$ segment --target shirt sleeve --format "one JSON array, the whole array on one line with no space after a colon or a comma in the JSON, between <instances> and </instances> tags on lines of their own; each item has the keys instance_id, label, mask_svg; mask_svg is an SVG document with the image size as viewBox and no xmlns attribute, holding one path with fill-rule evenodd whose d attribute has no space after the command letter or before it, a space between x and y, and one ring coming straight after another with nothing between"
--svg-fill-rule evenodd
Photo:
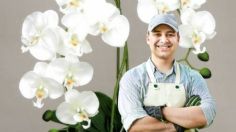
<instances>
[{"instance_id":1,"label":"shirt sleeve","mask_svg":"<svg viewBox=\"0 0 236 132\"><path fill-rule=\"evenodd\" d=\"M203 111L204 114L206 119L207 119L207 127L211 125L216 115L216 107L215 100L211 95L208 89L207 84L205 80L198 72L194 71L192 75L192 89L190 95L199 95L201 98L201 104L200 106Z\"/></svg>"},{"instance_id":2,"label":"shirt sleeve","mask_svg":"<svg viewBox=\"0 0 236 132\"><path fill-rule=\"evenodd\" d=\"M129 73L124 74L120 82L120 86L118 100L118 108L121 115L123 126L127 132L134 121L145 116L147 116L147 114L143 108L141 96L141 87L137 85L137 80L134 79L136 78L135 76L128 72Z\"/></svg>"}]
</instances>

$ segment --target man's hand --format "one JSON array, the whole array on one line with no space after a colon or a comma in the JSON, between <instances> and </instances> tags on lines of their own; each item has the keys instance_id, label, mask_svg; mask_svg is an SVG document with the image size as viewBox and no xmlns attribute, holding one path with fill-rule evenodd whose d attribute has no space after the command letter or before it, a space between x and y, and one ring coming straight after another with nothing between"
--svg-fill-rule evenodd
<instances>
[{"instance_id":1,"label":"man's hand","mask_svg":"<svg viewBox=\"0 0 236 132\"><path fill-rule=\"evenodd\" d=\"M164 117L162 113L162 108L166 107L164 106L166 105L162 106L144 106L144 110L146 111L148 115L153 117L159 120L160 121L164 121ZM185 128L182 127L176 124L174 124L174 126L176 130L176 132L184 132Z\"/></svg>"},{"instance_id":2,"label":"man's hand","mask_svg":"<svg viewBox=\"0 0 236 132\"><path fill-rule=\"evenodd\" d=\"M185 128L176 124L174 124L174 126L176 130L176 132L184 132Z\"/></svg>"},{"instance_id":3,"label":"man's hand","mask_svg":"<svg viewBox=\"0 0 236 132\"><path fill-rule=\"evenodd\" d=\"M144 110L146 111L148 115L153 117L161 121L164 121L164 117L162 113L162 109L167 106L165 105L161 106L144 106Z\"/></svg>"}]
</instances>

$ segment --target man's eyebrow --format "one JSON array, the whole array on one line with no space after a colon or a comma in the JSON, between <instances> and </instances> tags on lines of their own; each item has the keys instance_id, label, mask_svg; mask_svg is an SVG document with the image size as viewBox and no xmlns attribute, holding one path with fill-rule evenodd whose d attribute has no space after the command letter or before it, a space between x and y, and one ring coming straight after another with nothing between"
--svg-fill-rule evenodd
<instances>
[{"instance_id":1,"label":"man's eyebrow","mask_svg":"<svg viewBox=\"0 0 236 132\"><path fill-rule=\"evenodd\" d=\"M175 33L175 31L173 30L168 30L167 33ZM159 30L158 30L151 31L154 33L158 33L162 31Z\"/></svg>"}]
</instances>

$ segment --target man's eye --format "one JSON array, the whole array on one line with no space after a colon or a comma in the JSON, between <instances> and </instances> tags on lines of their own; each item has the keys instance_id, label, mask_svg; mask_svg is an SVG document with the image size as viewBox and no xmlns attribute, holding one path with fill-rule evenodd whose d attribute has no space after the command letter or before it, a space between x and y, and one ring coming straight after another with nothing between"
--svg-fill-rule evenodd
<instances>
[{"instance_id":1,"label":"man's eye","mask_svg":"<svg viewBox=\"0 0 236 132\"><path fill-rule=\"evenodd\" d=\"M166 35L169 37L172 37L176 35L172 33L170 33Z\"/></svg>"},{"instance_id":2,"label":"man's eye","mask_svg":"<svg viewBox=\"0 0 236 132\"><path fill-rule=\"evenodd\" d=\"M158 33L156 34L154 35L156 36L160 36L162 35Z\"/></svg>"}]
</instances>

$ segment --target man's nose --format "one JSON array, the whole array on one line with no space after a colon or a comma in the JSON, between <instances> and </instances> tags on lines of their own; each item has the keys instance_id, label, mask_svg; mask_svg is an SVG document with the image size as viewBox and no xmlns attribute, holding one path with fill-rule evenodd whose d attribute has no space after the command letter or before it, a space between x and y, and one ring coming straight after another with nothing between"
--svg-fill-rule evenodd
<instances>
[{"instance_id":1,"label":"man's nose","mask_svg":"<svg viewBox=\"0 0 236 132\"><path fill-rule=\"evenodd\" d=\"M166 36L162 35L160 38L160 43L166 43L167 39Z\"/></svg>"}]
</instances>

